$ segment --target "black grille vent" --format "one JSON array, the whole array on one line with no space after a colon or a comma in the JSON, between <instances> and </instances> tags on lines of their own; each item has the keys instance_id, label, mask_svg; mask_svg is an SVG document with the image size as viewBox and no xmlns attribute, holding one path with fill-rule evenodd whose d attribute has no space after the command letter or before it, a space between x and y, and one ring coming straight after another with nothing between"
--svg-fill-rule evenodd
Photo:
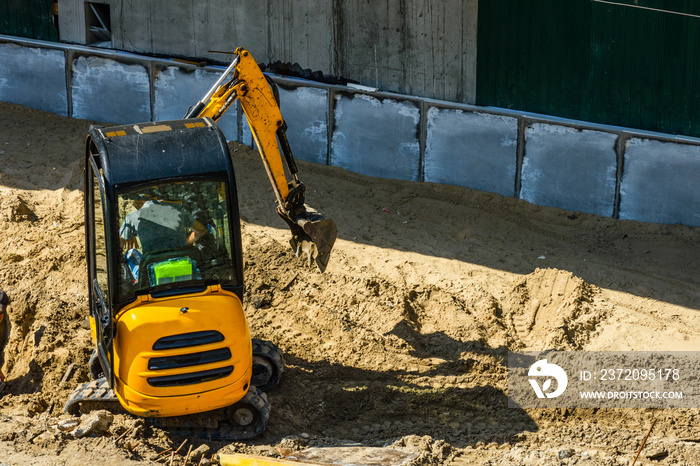
<instances>
[{"instance_id":1,"label":"black grille vent","mask_svg":"<svg viewBox=\"0 0 700 466\"><path fill-rule=\"evenodd\" d=\"M151 377L147 379L148 383L154 387L167 387L189 385L201 383L223 378L229 375L233 372L233 366L228 366L223 368L178 375L155 377Z\"/></svg>"},{"instance_id":2,"label":"black grille vent","mask_svg":"<svg viewBox=\"0 0 700 466\"><path fill-rule=\"evenodd\" d=\"M231 353L228 347L214 350L190 354L153 358L149 360L148 370L161 370L187 367L205 364L227 360L231 358Z\"/></svg>"},{"instance_id":3,"label":"black grille vent","mask_svg":"<svg viewBox=\"0 0 700 466\"><path fill-rule=\"evenodd\" d=\"M173 335L161 338L154 343L153 348L155 350L164 350L182 348L203 345L211 343L220 342L224 340L224 335L217 331L207 331L195 332L177 335Z\"/></svg>"}]
</instances>

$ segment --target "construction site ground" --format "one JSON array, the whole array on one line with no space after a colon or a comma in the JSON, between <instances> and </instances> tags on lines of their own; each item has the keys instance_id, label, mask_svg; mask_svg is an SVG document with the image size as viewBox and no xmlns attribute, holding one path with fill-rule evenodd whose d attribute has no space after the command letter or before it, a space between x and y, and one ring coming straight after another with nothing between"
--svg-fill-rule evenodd
<instances>
[{"instance_id":1,"label":"construction site ground","mask_svg":"<svg viewBox=\"0 0 700 466\"><path fill-rule=\"evenodd\" d=\"M257 152L231 142L242 217L246 288L245 307L253 336L273 341L284 351L287 367L280 385L268 393L273 408L266 433L251 441L227 443L188 438L145 425L142 419L116 412L106 431L78 438L57 428L71 418L61 410L74 385L90 380L86 365L92 349L87 318L86 271L84 261L83 178L84 141L90 122L63 117L0 102L0 286L12 299L9 311L12 327L4 368L8 380L0 396L0 465L120 465L154 463L159 453L187 442L172 462L183 465L188 447L209 447L207 458L216 452L295 457L308 447L386 447L412 453L411 464L570 465L630 465L653 421L657 421L636 464L700 465L700 409L520 409L507 407L507 350L700 350L700 228L639 223L532 205L517 199L457 187L371 178L336 168L300 162L300 178L308 185L307 202L338 223L339 237L324 275L309 267L287 245L288 231L276 213L274 197Z\"/></svg>"}]
</instances>

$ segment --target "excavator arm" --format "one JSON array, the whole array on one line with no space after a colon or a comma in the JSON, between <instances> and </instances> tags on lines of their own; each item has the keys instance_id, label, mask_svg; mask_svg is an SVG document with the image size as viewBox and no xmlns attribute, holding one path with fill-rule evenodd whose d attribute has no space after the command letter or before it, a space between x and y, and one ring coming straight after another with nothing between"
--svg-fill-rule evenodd
<instances>
[{"instance_id":1,"label":"excavator arm","mask_svg":"<svg viewBox=\"0 0 700 466\"><path fill-rule=\"evenodd\" d=\"M282 117L276 96L271 85L249 52L241 47L235 51L235 57L231 64L207 93L194 107L190 108L184 118L209 117L216 122L237 99L247 119L278 202L277 212L288 225L292 233L290 244L298 256L305 252L310 262L314 261L323 273L327 265L331 251L337 235L337 228L334 221L326 218L304 202L305 185L298 180L296 164L286 136L286 125ZM291 175L291 181L287 177L284 164ZM230 74L232 79L223 83Z\"/></svg>"}]
</instances>

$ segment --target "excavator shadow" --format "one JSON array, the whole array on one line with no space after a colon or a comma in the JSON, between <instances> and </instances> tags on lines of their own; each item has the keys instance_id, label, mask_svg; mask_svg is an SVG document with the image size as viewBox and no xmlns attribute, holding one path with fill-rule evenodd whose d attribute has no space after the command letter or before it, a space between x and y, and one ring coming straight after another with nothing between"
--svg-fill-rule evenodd
<instances>
[{"instance_id":1,"label":"excavator shadow","mask_svg":"<svg viewBox=\"0 0 700 466\"><path fill-rule=\"evenodd\" d=\"M523 433L537 431L537 424L524 409L509 408L506 390L507 348L489 348L476 341L463 342L455 340L442 333L421 336L426 342L439 339L457 349L451 354L430 354L422 349L410 350L415 356L415 363L403 368L394 363L390 369L370 369L322 361L313 361L287 354L287 371L281 385L270 393L274 412L264 436L268 441L304 432L337 439L344 439L364 444L389 443L407 435L430 436L436 440L441 439L458 448L483 442L512 443Z\"/></svg>"}]
</instances>

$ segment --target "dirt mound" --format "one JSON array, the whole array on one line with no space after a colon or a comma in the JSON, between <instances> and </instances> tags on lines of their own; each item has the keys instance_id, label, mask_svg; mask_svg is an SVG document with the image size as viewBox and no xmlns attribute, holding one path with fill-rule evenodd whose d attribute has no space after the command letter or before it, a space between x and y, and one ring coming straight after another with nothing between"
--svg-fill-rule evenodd
<instances>
[{"instance_id":1,"label":"dirt mound","mask_svg":"<svg viewBox=\"0 0 700 466\"><path fill-rule=\"evenodd\" d=\"M436 286L424 286L393 282L377 274L334 273L318 274L312 269L302 268L303 259L295 257L290 248L266 236L245 235L246 275L249 297L248 317L254 330L275 341L291 353L302 354L311 361L338 362L367 370L398 371L414 365L417 360L458 360L467 347L481 348L494 341L505 341L507 332L498 301L487 292L459 293ZM340 250L333 254L336 265L349 261Z\"/></svg>"},{"instance_id":2,"label":"dirt mound","mask_svg":"<svg viewBox=\"0 0 700 466\"><path fill-rule=\"evenodd\" d=\"M514 344L513 348L528 350L570 350L583 349L600 323L607 314L605 303L596 302L601 290L569 272L555 269L538 269L518 281L505 305L510 325L520 344Z\"/></svg>"},{"instance_id":3,"label":"dirt mound","mask_svg":"<svg viewBox=\"0 0 700 466\"><path fill-rule=\"evenodd\" d=\"M0 255L5 266L0 269L0 280L4 289L11 297L10 314L13 326L11 338L6 349L6 358L9 378L14 381L5 389L15 395L41 393L43 409L60 406L63 393L59 384L69 365L77 360L82 362L81 353L89 354L89 330L85 324L86 299L84 254L82 244L84 240L82 214L77 216L82 199L78 192L68 196L58 192L47 205L24 202L16 193L2 191L0 195L0 215L5 219L0 226L0 232L5 240L0 247Z\"/></svg>"}]
</instances>

